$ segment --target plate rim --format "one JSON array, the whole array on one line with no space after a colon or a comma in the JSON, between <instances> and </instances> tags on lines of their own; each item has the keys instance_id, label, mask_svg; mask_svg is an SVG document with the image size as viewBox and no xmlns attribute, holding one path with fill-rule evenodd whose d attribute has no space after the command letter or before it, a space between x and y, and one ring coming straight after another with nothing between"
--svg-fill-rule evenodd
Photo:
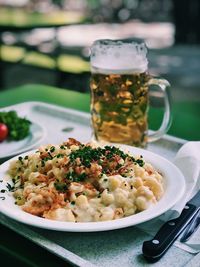
<instances>
[{"instance_id":1,"label":"plate rim","mask_svg":"<svg viewBox=\"0 0 200 267\"><path fill-rule=\"evenodd\" d=\"M120 229L136 225L148 221L157 217L169 210L180 200L183 195L185 191L186 186L184 176L178 167L168 160L162 156L153 152L139 148L129 146L120 144L119 146L123 148L128 149L131 153L135 154L139 154L143 155L144 159L148 162L152 163L155 168L161 167L162 171L166 171L168 175L173 169L175 172L175 177L179 179L179 192L176 191L174 200L169 203L163 208L159 209L163 202L167 196L165 195L152 207L146 210L133 215L118 219L109 221L97 222L81 222L77 223L71 222L64 222L53 220L51 220L35 216L25 212L18 206L15 206L14 212L10 210L7 211L2 203L6 204L5 203L6 200L0 200L0 212L1 212L8 217L22 223L40 228L51 230L70 232L89 232L106 231L111 230ZM11 161L16 159L20 156L24 156L31 153L35 152L37 149L27 151L4 162L0 167L0 175L5 176L6 169ZM166 169L162 169L162 165L166 165L171 168L170 171ZM166 193L169 189L173 191L173 183L170 188L166 187ZM10 192L4 194L4 196L12 197ZM154 163L158 160L158 159L162 161L158 165ZM172 178L171 178L166 181L172 183ZM5 181L0 184L4 185Z\"/></svg>"},{"instance_id":2,"label":"plate rim","mask_svg":"<svg viewBox=\"0 0 200 267\"><path fill-rule=\"evenodd\" d=\"M40 144L44 139L46 135L46 132L44 127L39 123L32 120L31 121L31 126L29 127L33 127L35 126L39 128L37 129L41 132L41 136L35 140L37 141L35 142L33 142L32 139L34 140L34 132L30 132L30 134L29 135L33 136L32 137L29 143L32 142L31 145L28 145L28 144L23 148L18 149L20 150L16 150L12 152L11 152L5 156L3 157L0 156L0 160L7 159L23 153L26 152L31 151L31 149L32 149ZM29 137L28 136L22 140L19 141L22 141ZM1 147L1 142L0 145ZM18 142L17 140L16 142Z\"/></svg>"}]
</instances>

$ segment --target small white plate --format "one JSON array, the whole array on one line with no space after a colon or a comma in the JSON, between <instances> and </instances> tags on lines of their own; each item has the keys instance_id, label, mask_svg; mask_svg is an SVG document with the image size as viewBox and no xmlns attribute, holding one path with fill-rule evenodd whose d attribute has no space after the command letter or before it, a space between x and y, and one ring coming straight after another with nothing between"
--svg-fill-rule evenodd
<instances>
[{"instance_id":1,"label":"small white plate","mask_svg":"<svg viewBox=\"0 0 200 267\"><path fill-rule=\"evenodd\" d=\"M20 154L33 148L38 146L41 141L44 137L45 135L45 131L43 127L39 124L34 122L33 121L30 127L30 133L27 137L22 140L18 141L8 141L6 140L2 142L0 142L0 160L3 159L11 157L15 155Z\"/></svg>"},{"instance_id":2,"label":"small white plate","mask_svg":"<svg viewBox=\"0 0 200 267\"><path fill-rule=\"evenodd\" d=\"M165 181L165 193L159 202L150 208L144 211L137 214L120 219L115 220L111 221L97 222L83 222L81 223L65 222L50 220L38 217L25 212L18 206L14 204L15 201L12 195L12 193L8 192L0 194L1 197L5 197L5 200L0 199L0 212L13 219L26 224L42 228L61 231L80 232L86 232L103 231L123 228L145 222L158 216L162 214L167 211L174 206L184 193L185 189L185 182L184 178L182 174L176 166L164 158L158 155L148 151L141 149L128 146L121 146L130 151L134 155L143 155L144 159L149 162L159 171L163 174ZM4 178L8 169L11 159L0 166L0 178L4 180L0 184L0 189L5 189L7 182L9 182L9 178L8 179ZM32 152L30 152L20 155L24 156Z\"/></svg>"}]
</instances>

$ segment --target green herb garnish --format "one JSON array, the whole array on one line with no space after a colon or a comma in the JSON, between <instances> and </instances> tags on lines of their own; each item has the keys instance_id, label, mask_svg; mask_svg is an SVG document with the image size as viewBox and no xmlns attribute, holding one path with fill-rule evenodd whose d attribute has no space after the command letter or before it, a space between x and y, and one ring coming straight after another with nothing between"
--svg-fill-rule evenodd
<instances>
[{"instance_id":1,"label":"green herb garnish","mask_svg":"<svg viewBox=\"0 0 200 267\"><path fill-rule=\"evenodd\" d=\"M15 187L10 185L12 184L7 183L6 188L9 189L7 190L11 192L14 191L15 188L13 188Z\"/></svg>"},{"instance_id":2,"label":"green herb garnish","mask_svg":"<svg viewBox=\"0 0 200 267\"><path fill-rule=\"evenodd\" d=\"M1 189L0 192L1 193L5 193L7 191L5 189Z\"/></svg>"},{"instance_id":3,"label":"green herb garnish","mask_svg":"<svg viewBox=\"0 0 200 267\"><path fill-rule=\"evenodd\" d=\"M85 180L87 176L85 173L77 174L74 172L70 172L66 174L66 178L71 181L74 182L80 182Z\"/></svg>"},{"instance_id":4,"label":"green herb garnish","mask_svg":"<svg viewBox=\"0 0 200 267\"><path fill-rule=\"evenodd\" d=\"M145 163L144 162L143 160L139 159L138 158L135 162L141 167L143 167Z\"/></svg>"},{"instance_id":5,"label":"green herb garnish","mask_svg":"<svg viewBox=\"0 0 200 267\"><path fill-rule=\"evenodd\" d=\"M106 166L106 161L110 162L114 160L115 162L116 156L120 156L123 160L127 160L126 159L135 163L142 167L144 165L144 161L141 158L136 160L135 158L123 152L123 151L116 147L112 146L106 146L103 148L99 147L97 148L93 148L89 146L84 146L77 149L79 150L72 151L70 155L69 155L71 164L72 163L74 163L77 158L79 158L81 162L81 164L90 169L92 161L93 162L98 162L99 165L102 165L104 170L102 172L106 173L109 168L110 167ZM117 164L117 169L121 168L122 164Z\"/></svg>"},{"instance_id":6,"label":"green herb garnish","mask_svg":"<svg viewBox=\"0 0 200 267\"><path fill-rule=\"evenodd\" d=\"M67 184L63 182L55 182L54 184L54 188L55 187L57 191L61 192L65 192L67 189Z\"/></svg>"},{"instance_id":7,"label":"green herb garnish","mask_svg":"<svg viewBox=\"0 0 200 267\"><path fill-rule=\"evenodd\" d=\"M15 141L21 140L28 136L30 132L30 128L31 122L25 118L22 118L18 116L16 111L10 111L8 112L0 112L0 122L5 123L8 128L9 132L8 133L8 140L17 140Z\"/></svg>"},{"instance_id":8,"label":"green herb garnish","mask_svg":"<svg viewBox=\"0 0 200 267\"><path fill-rule=\"evenodd\" d=\"M51 146L50 151L51 153L55 151L55 147L53 146Z\"/></svg>"}]
</instances>

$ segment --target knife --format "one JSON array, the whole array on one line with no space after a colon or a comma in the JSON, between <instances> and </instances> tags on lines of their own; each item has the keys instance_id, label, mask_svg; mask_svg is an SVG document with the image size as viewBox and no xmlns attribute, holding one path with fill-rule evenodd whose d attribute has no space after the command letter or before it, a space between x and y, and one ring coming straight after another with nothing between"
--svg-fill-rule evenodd
<instances>
[{"instance_id":1,"label":"knife","mask_svg":"<svg viewBox=\"0 0 200 267\"><path fill-rule=\"evenodd\" d=\"M144 242L143 245L142 249L143 255L147 261L154 262L158 261L166 252L169 248L175 241L185 228L191 221L194 216L199 212L200 208L200 191L198 191L196 195L189 201L186 204L180 216L167 222L162 226L154 237L153 239Z\"/></svg>"},{"instance_id":2,"label":"knife","mask_svg":"<svg viewBox=\"0 0 200 267\"><path fill-rule=\"evenodd\" d=\"M186 227L182 236L180 240L180 242L184 242L183 243L189 240L189 239L196 231L200 225L200 211L198 211L194 217L193 217L191 222Z\"/></svg>"}]
</instances>

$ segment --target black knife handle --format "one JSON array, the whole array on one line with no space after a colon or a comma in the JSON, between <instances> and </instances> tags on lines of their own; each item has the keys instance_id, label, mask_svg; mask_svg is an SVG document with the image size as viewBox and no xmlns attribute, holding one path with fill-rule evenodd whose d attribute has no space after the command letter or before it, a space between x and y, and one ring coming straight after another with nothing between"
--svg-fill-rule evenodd
<instances>
[{"instance_id":1,"label":"black knife handle","mask_svg":"<svg viewBox=\"0 0 200 267\"><path fill-rule=\"evenodd\" d=\"M153 262L154 262L160 259L178 237L186 226L189 221L191 220L195 213L197 209L194 205L190 204L186 204L180 216L165 223L164 224L159 230L155 236L152 240L146 241L143 244L142 251L144 256L148 261Z\"/></svg>"}]
</instances>

